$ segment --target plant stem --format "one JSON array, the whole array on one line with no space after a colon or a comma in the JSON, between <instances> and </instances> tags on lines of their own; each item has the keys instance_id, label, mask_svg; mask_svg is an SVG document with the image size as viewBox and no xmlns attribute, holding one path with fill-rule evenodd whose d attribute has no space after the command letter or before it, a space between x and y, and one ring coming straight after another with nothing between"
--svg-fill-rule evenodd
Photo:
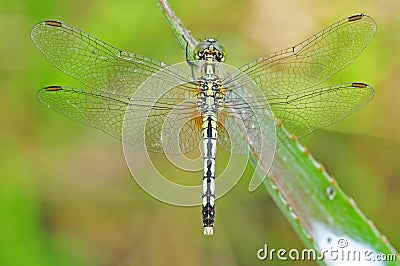
<instances>
[{"instance_id":1,"label":"plant stem","mask_svg":"<svg viewBox=\"0 0 400 266\"><path fill-rule=\"evenodd\" d=\"M190 31L185 28L182 24L180 20L175 14L175 13L171 8L167 0L159 0L159 6L169 26L172 31L182 49L185 53L187 48L189 51L193 51L194 47L196 46L197 42L193 37L190 32ZM193 61L192 53L188 53L189 59Z\"/></svg>"}]
</instances>

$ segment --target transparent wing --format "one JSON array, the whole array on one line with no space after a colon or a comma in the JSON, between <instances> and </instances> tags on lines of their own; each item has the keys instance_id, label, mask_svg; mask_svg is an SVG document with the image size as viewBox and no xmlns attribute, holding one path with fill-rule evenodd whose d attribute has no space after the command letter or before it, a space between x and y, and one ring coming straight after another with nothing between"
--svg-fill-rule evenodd
<instances>
[{"instance_id":1,"label":"transparent wing","mask_svg":"<svg viewBox=\"0 0 400 266\"><path fill-rule=\"evenodd\" d=\"M309 89L323 82L355 60L355 59L372 39L376 31L376 25L373 19L366 15L361 14L346 18L330 26L295 46L274 53L245 65L240 68L241 72L251 77L264 93L268 101L276 95L283 95ZM240 72L235 75L242 75Z\"/></svg>"},{"instance_id":2,"label":"transparent wing","mask_svg":"<svg viewBox=\"0 0 400 266\"><path fill-rule=\"evenodd\" d=\"M143 81L154 73L168 66L164 63L135 54L122 51L115 48L101 41L94 37L64 23L53 21L46 21L38 23L34 26L31 33L31 37L34 43L37 47L53 65L65 73L93 89L113 94L114 93L130 97L131 95ZM179 77L179 73L171 73L173 78L185 79L185 77ZM168 80L168 75L164 78Z\"/></svg>"},{"instance_id":3,"label":"transparent wing","mask_svg":"<svg viewBox=\"0 0 400 266\"><path fill-rule=\"evenodd\" d=\"M248 106L244 106L239 109L228 111L226 110L220 113L218 136L218 144L225 150L231 153L238 154L248 154L251 152L258 154L269 152L273 152L275 149L275 124L272 116L261 110L262 109L256 110L253 108Z\"/></svg>"},{"instance_id":4,"label":"transparent wing","mask_svg":"<svg viewBox=\"0 0 400 266\"><path fill-rule=\"evenodd\" d=\"M123 118L127 106L129 102L129 98L124 96L116 95L94 91L90 91L79 89L57 86L49 86L38 91L37 98L41 103L73 120L75 120L83 124L99 129L116 138L121 140Z\"/></svg>"},{"instance_id":5,"label":"transparent wing","mask_svg":"<svg viewBox=\"0 0 400 266\"><path fill-rule=\"evenodd\" d=\"M315 130L321 128L328 126L346 117L366 104L373 98L374 92L372 87L363 83L349 83L321 88L289 94L276 95L271 97L266 104L264 98L255 98L244 103L241 101L233 100L230 104L235 111L241 113L251 113L256 117L260 118L266 115L264 110L267 103L273 111L274 116L282 120L286 129L300 138L305 136ZM248 123L247 120L252 121L252 119L243 117L242 120ZM240 141L239 137L233 140Z\"/></svg>"},{"instance_id":6,"label":"transparent wing","mask_svg":"<svg viewBox=\"0 0 400 266\"><path fill-rule=\"evenodd\" d=\"M118 139L122 139L122 130L124 130L124 141L146 149L153 152L175 154L186 153L197 147L201 138L201 132L196 117L198 117L195 101L185 98L192 90L188 90L188 84L184 87L178 86L161 97L157 98L148 97L144 98L137 97L133 99L116 94L57 86L48 87L40 90L37 96L39 101L45 105L66 116L81 123L101 130ZM139 141L144 135L146 148ZM178 113L179 117L173 116L174 111ZM163 134L164 132L173 132L169 135ZM160 142L162 134L165 140Z\"/></svg>"},{"instance_id":7,"label":"transparent wing","mask_svg":"<svg viewBox=\"0 0 400 266\"><path fill-rule=\"evenodd\" d=\"M282 120L285 127L289 132L293 133L298 137L303 137L316 129L325 127L340 120L349 115L369 102L373 97L373 89L369 85L361 83L350 83L322 88L285 95L278 95L271 98L268 101L275 115Z\"/></svg>"},{"instance_id":8,"label":"transparent wing","mask_svg":"<svg viewBox=\"0 0 400 266\"><path fill-rule=\"evenodd\" d=\"M184 154L198 147L201 140L201 121L200 114L197 108L197 88L195 83L187 83L175 85L170 88L166 88L157 74L143 83L130 102L124 119L123 132L123 139L133 143L138 147L146 148L148 151L171 154ZM137 108L136 103L142 99L146 99L147 108ZM157 88L161 94L154 93L150 98L148 93L152 91L152 88Z\"/></svg>"},{"instance_id":9,"label":"transparent wing","mask_svg":"<svg viewBox=\"0 0 400 266\"><path fill-rule=\"evenodd\" d=\"M259 89L257 85L247 75L236 75L234 80L231 80L231 75L228 73L234 73L241 70L225 67L225 71L226 75L224 81L223 87L224 95L224 104L223 108L219 114L219 132L218 143L226 150L232 153L241 154L247 154L250 152L260 154L267 152L272 153L275 149L275 121L272 115L269 104L264 95ZM229 83L229 87L224 85Z\"/></svg>"},{"instance_id":10,"label":"transparent wing","mask_svg":"<svg viewBox=\"0 0 400 266\"><path fill-rule=\"evenodd\" d=\"M281 119L287 129L299 137L303 137L316 129L330 125L345 117L370 101L373 96L373 89L368 85L361 83L346 84L317 89L315 87L352 62L366 46L375 34L376 26L373 19L365 15L355 15L342 20L332 25L295 46L275 53L267 57L263 57L240 68L240 72L232 73L232 82L238 80L244 75L248 75L254 81L265 96L275 116ZM232 90L239 90L237 84L230 84L228 80L228 87ZM262 105L262 101L255 100L254 106Z\"/></svg>"},{"instance_id":11,"label":"transparent wing","mask_svg":"<svg viewBox=\"0 0 400 266\"><path fill-rule=\"evenodd\" d=\"M36 46L52 64L67 74L91 88L92 90L75 89L57 86L46 87L38 92L38 98L40 102L72 119L101 130L119 139L122 139L124 116L127 109L132 113L126 117L134 117L143 122L144 115L148 115L145 128L146 148L154 152L163 152L175 153L177 138L164 141L164 151L159 146L160 136L162 135L161 128L168 126L170 131L177 132L178 123L168 123L170 113L181 102L194 96L193 91L193 84L186 83L192 79L189 75L177 68L171 67L161 62L139 55L122 51L115 48L80 30L57 21L45 21L35 25L31 33L31 37ZM197 135L192 132L195 125L195 119L188 119L185 114L193 114L193 105L186 102L188 106L179 106L188 112L181 112L179 122L186 118L186 123L179 128L181 135L178 137L187 142L180 141L181 146L181 152L186 152L193 147ZM159 83L146 90L145 94L135 94L140 85L147 79L157 72ZM130 137L123 139L133 144L138 144L137 128L131 127ZM167 92L162 90L167 86L176 88ZM175 84L186 84L179 86Z\"/></svg>"}]
</instances>

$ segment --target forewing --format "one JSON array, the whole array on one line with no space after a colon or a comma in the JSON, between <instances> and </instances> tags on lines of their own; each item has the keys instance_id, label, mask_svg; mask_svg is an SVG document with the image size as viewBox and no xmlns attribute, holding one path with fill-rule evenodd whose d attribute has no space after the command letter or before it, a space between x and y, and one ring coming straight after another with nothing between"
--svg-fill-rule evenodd
<instances>
[{"instance_id":1,"label":"forewing","mask_svg":"<svg viewBox=\"0 0 400 266\"><path fill-rule=\"evenodd\" d=\"M355 59L372 39L376 31L376 25L373 19L366 15L361 14L346 18L330 26L295 46L274 53L266 57L259 58L259 59L241 67L240 70L254 80L263 92L268 100L275 95L280 95L289 94L309 89L323 82L355 60ZM235 75L241 75L240 71Z\"/></svg>"},{"instance_id":2,"label":"forewing","mask_svg":"<svg viewBox=\"0 0 400 266\"><path fill-rule=\"evenodd\" d=\"M33 28L30 36L37 47L53 65L65 73L86 85L92 89L114 94L124 95L130 97L142 82L156 72L164 69L167 65L161 62L139 55L122 51L111 46L94 37L64 23L53 21L46 21L36 24ZM165 79L170 78L166 75Z\"/></svg>"}]
</instances>

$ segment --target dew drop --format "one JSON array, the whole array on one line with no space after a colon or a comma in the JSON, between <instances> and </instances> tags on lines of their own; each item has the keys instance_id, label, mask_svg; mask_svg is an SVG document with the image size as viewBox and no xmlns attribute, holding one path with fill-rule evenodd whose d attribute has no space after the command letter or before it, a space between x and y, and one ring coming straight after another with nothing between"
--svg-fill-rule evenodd
<instances>
[{"instance_id":1,"label":"dew drop","mask_svg":"<svg viewBox=\"0 0 400 266\"><path fill-rule=\"evenodd\" d=\"M335 197L337 193L335 189L332 186L328 186L326 189L326 194L330 200L333 200Z\"/></svg>"}]
</instances>

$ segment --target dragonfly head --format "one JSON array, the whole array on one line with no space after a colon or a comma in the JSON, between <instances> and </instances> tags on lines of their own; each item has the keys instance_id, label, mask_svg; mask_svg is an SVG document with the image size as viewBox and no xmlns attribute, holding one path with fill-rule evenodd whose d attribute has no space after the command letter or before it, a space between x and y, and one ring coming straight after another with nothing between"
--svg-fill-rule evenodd
<instances>
[{"instance_id":1,"label":"dragonfly head","mask_svg":"<svg viewBox=\"0 0 400 266\"><path fill-rule=\"evenodd\" d=\"M226 52L222 45L218 43L216 39L210 38L206 38L205 40L198 43L194 49L194 58L197 60L206 60L211 59L215 60L219 62L224 62L226 58Z\"/></svg>"}]
</instances>

